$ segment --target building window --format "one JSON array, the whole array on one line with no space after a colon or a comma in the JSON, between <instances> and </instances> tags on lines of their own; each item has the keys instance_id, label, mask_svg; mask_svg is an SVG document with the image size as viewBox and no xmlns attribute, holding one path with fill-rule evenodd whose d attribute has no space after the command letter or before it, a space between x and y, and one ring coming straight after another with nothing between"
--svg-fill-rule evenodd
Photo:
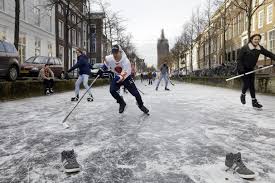
<instances>
[{"instance_id":1,"label":"building window","mask_svg":"<svg viewBox=\"0 0 275 183\"><path fill-rule=\"evenodd\" d=\"M6 40L6 34L5 29L4 31L0 31L0 40Z\"/></svg>"},{"instance_id":2,"label":"building window","mask_svg":"<svg viewBox=\"0 0 275 183\"><path fill-rule=\"evenodd\" d=\"M23 20L24 19L25 21L26 17L26 5L25 7L26 2L25 4L26 0L23 0L23 2L21 6L21 12L19 13L23 13L21 15Z\"/></svg>"},{"instance_id":3,"label":"building window","mask_svg":"<svg viewBox=\"0 0 275 183\"><path fill-rule=\"evenodd\" d=\"M35 56L40 56L41 52L41 40L37 38L35 40Z\"/></svg>"},{"instance_id":4,"label":"building window","mask_svg":"<svg viewBox=\"0 0 275 183\"><path fill-rule=\"evenodd\" d=\"M81 29L82 28L81 19L82 18L77 18L77 23L79 28Z\"/></svg>"},{"instance_id":5,"label":"building window","mask_svg":"<svg viewBox=\"0 0 275 183\"><path fill-rule=\"evenodd\" d=\"M87 43L86 45L87 41L87 32L86 31L87 27L85 23L84 22L83 29L83 46L86 50Z\"/></svg>"},{"instance_id":6,"label":"building window","mask_svg":"<svg viewBox=\"0 0 275 183\"><path fill-rule=\"evenodd\" d=\"M64 47L60 45L59 46L59 53L58 57L62 60L62 63L64 63Z\"/></svg>"},{"instance_id":7,"label":"building window","mask_svg":"<svg viewBox=\"0 0 275 183\"><path fill-rule=\"evenodd\" d=\"M52 32L52 22L53 24L52 19L52 11L50 10L49 9L47 13L48 15L48 24L50 24L46 27L48 27L48 31L51 32Z\"/></svg>"},{"instance_id":8,"label":"building window","mask_svg":"<svg viewBox=\"0 0 275 183\"><path fill-rule=\"evenodd\" d=\"M255 31L255 15L253 15L252 20L252 31Z\"/></svg>"},{"instance_id":9,"label":"building window","mask_svg":"<svg viewBox=\"0 0 275 183\"><path fill-rule=\"evenodd\" d=\"M92 40L91 49L92 53L96 53L96 25L92 24L91 27L91 32Z\"/></svg>"},{"instance_id":10,"label":"building window","mask_svg":"<svg viewBox=\"0 0 275 183\"><path fill-rule=\"evenodd\" d=\"M75 47L76 45L76 30L74 29L72 29L72 43Z\"/></svg>"},{"instance_id":11,"label":"building window","mask_svg":"<svg viewBox=\"0 0 275 183\"><path fill-rule=\"evenodd\" d=\"M69 26L68 27L67 31L68 29L68 43L71 43L71 30Z\"/></svg>"},{"instance_id":12,"label":"building window","mask_svg":"<svg viewBox=\"0 0 275 183\"><path fill-rule=\"evenodd\" d=\"M78 47L81 47L81 32L79 30L78 35Z\"/></svg>"},{"instance_id":13,"label":"building window","mask_svg":"<svg viewBox=\"0 0 275 183\"><path fill-rule=\"evenodd\" d=\"M5 1L4 0L0 0L0 10L3 11L5 10Z\"/></svg>"},{"instance_id":14,"label":"building window","mask_svg":"<svg viewBox=\"0 0 275 183\"><path fill-rule=\"evenodd\" d=\"M64 39L64 21L63 23L60 19L59 21L58 26L58 34L60 39Z\"/></svg>"},{"instance_id":15,"label":"building window","mask_svg":"<svg viewBox=\"0 0 275 183\"><path fill-rule=\"evenodd\" d=\"M52 43L50 42L48 42L48 56L51 57L53 56L53 52Z\"/></svg>"},{"instance_id":16,"label":"building window","mask_svg":"<svg viewBox=\"0 0 275 183\"><path fill-rule=\"evenodd\" d=\"M259 29L263 27L264 19L264 11L263 10L259 12L258 17L258 27Z\"/></svg>"},{"instance_id":17,"label":"building window","mask_svg":"<svg viewBox=\"0 0 275 183\"><path fill-rule=\"evenodd\" d=\"M268 24L272 23L273 13L273 4L272 4L268 6L267 9L267 24Z\"/></svg>"},{"instance_id":18,"label":"building window","mask_svg":"<svg viewBox=\"0 0 275 183\"><path fill-rule=\"evenodd\" d=\"M262 37L260 43L261 45L265 46L265 34L263 33L262 32L261 37Z\"/></svg>"},{"instance_id":19,"label":"building window","mask_svg":"<svg viewBox=\"0 0 275 183\"><path fill-rule=\"evenodd\" d=\"M75 25L76 21L76 16L74 15L72 15L72 21Z\"/></svg>"},{"instance_id":20,"label":"building window","mask_svg":"<svg viewBox=\"0 0 275 183\"><path fill-rule=\"evenodd\" d=\"M34 14L34 21L35 25L40 26L40 11L39 7L38 0L34 0L34 6L33 10Z\"/></svg>"},{"instance_id":21,"label":"building window","mask_svg":"<svg viewBox=\"0 0 275 183\"><path fill-rule=\"evenodd\" d=\"M275 30L271 30L273 31L270 31L268 35L269 39L268 44L268 48L271 52L275 52Z\"/></svg>"},{"instance_id":22,"label":"building window","mask_svg":"<svg viewBox=\"0 0 275 183\"><path fill-rule=\"evenodd\" d=\"M58 4L58 11L61 15L65 15L64 14L63 8L61 4Z\"/></svg>"},{"instance_id":23,"label":"building window","mask_svg":"<svg viewBox=\"0 0 275 183\"><path fill-rule=\"evenodd\" d=\"M23 63L25 61L26 57L26 36L24 35L20 35L19 39L18 48L19 57L20 63Z\"/></svg>"}]
</instances>

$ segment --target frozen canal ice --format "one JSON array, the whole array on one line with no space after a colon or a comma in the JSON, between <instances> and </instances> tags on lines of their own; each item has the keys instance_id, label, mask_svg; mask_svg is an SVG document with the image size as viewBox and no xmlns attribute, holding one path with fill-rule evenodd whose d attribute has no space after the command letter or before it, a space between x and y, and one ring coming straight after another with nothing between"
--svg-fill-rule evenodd
<instances>
[{"instance_id":1,"label":"frozen canal ice","mask_svg":"<svg viewBox=\"0 0 275 183\"><path fill-rule=\"evenodd\" d=\"M150 116L143 115L137 107L134 98L129 94L123 94L127 103L127 108L124 114L118 114L118 105L111 96L107 86L93 89L95 100L92 104L84 99L68 120L71 127L68 131L60 123L75 104L70 102L73 92L69 92L46 97L40 97L0 103L0 129L0 182L47 182L86 183L101 182L168 183L172 182L177 183L245 183L251 181L243 180L231 172L224 172L224 159L227 152L241 152L245 163L249 168L258 173L255 183L275 183L275 97L270 96L258 95L258 99L264 106L264 112L252 109L249 95L247 95L248 103L245 107L241 105L239 99L240 92L234 90L182 83L176 83L170 92L164 91L163 86L156 92L153 86L146 86L137 81L139 88L147 94L142 96L150 111ZM61 151L74 149L77 154L77 159L81 166L81 173L68 175L63 172L60 157Z\"/></svg>"}]
</instances>

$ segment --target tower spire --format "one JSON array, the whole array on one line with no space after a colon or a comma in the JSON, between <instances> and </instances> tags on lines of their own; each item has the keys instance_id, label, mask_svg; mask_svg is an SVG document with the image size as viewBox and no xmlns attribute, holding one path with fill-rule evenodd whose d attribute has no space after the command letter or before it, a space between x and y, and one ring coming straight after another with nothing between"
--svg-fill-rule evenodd
<instances>
[{"instance_id":1,"label":"tower spire","mask_svg":"<svg viewBox=\"0 0 275 183\"><path fill-rule=\"evenodd\" d=\"M165 37L164 33L164 29L162 29L161 32L161 39L164 39Z\"/></svg>"}]
</instances>

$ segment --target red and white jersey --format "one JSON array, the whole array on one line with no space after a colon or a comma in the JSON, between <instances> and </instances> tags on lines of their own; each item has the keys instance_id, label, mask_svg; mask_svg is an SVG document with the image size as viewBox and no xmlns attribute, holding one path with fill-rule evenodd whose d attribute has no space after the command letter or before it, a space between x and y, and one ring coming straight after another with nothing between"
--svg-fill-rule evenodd
<instances>
[{"instance_id":1,"label":"red and white jersey","mask_svg":"<svg viewBox=\"0 0 275 183\"><path fill-rule=\"evenodd\" d=\"M123 51L122 53L122 57L120 61L116 61L113 56L113 55L106 56L105 58L105 62L106 66L112 70L115 74L123 76L125 80L131 73L131 66L130 62L127 57L125 53Z\"/></svg>"}]
</instances>

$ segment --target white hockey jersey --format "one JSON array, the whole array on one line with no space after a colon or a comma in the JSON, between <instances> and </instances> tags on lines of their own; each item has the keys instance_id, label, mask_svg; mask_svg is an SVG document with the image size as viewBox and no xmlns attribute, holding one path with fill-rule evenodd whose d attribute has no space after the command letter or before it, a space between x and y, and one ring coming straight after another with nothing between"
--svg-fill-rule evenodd
<instances>
[{"instance_id":1,"label":"white hockey jersey","mask_svg":"<svg viewBox=\"0 0 275 183\"><path fill-rule=\"evenodd\" d=\"M131 75L131 65L129 60L124 52L122 52L122 57L120 61L116 61L113 56L113 55L106 56L105 58L105 62L106 66L116 74L119 75L123 76L124 80L125 79L130 75Z\"/></svg>"}]
</instances>

